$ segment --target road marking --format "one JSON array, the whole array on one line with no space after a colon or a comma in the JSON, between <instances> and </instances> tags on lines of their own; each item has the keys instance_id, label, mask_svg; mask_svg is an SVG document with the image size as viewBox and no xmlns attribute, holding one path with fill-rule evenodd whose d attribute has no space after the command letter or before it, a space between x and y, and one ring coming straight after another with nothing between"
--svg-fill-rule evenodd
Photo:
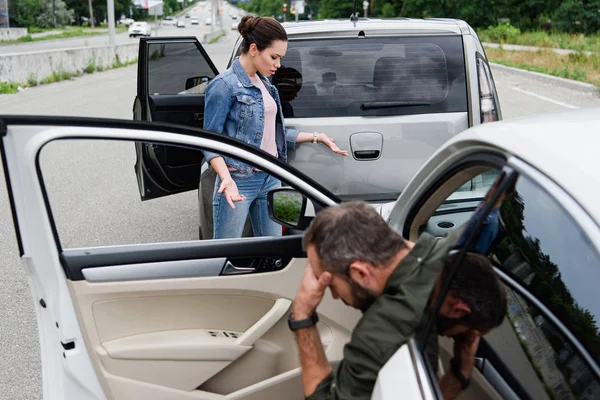
<instances>
[{"instance_id":1,"label":"road marking","mask_svg":"<svg viewBox=\"0 0 600 400\"><path fill-rule=\"evenodd\" d=\"M516 87L512 87L513 90L535 97L539 99L547 101L566 108L573 109L578 109L581 107L579 107L562 102L531 92L527 91L523 89Z\"/></svg>"}]
</instances>

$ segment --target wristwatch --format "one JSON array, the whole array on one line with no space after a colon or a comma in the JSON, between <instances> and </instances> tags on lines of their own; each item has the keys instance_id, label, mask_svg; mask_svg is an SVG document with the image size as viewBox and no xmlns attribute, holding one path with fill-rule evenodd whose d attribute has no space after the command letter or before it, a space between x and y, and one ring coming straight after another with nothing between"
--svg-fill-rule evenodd
<instances>
[{"instance_id":1,"label":"wristwatch","mask_svg":"<svg viewBox=\"0 0 600 400\"><path fill-rule=\"evenodd\" d=\"M318 142L318 135L320 135L316 132L313 132L313 138L312 143L317 144Z\"/></svg>"},{"instance_id":2,"label":"wristwatch","mask_svg":"<svg viewBox=\"0 0 600 400\"><path fill-rule=\"evenodd\" d=\"M453 374L460 383L462 388L460 389L465 390L469 387L470 383L470 379L465 377L462 373L460 369L460 366L458 361L459 360L454 357L450 359L450 369Z\"/></svg>"},{"instance_id":3,"label":"wristwatch","mask_svg":"<svg viewBox=\"0 0 600 400\"><path fill-rule=\"evenodd\" d=\"M290 330L295 331L300 329L314 326L319 320L317 313L313 311L312 315L305 319L299 320L294 320L293 313L290 313L288 319L288 325Z\"/></svg>"}]
</instances>

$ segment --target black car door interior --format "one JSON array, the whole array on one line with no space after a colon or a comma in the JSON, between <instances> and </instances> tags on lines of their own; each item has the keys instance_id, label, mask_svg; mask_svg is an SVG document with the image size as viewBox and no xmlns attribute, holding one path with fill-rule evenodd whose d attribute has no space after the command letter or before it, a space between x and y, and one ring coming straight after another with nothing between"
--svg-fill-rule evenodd
<instances>
[{"instance_id":1,"label":"black car door interior","mask_svg":"<svg viewBox=\"0 0 600 400\"><path fill-rule=\"evenodd\" d=\"M204 91L208 82L219 73L207 53L195 37L172 37L166 38L154 37L140 39L137 97L134 106L134 119L190 126L199 128L203 128L205 98ZM136 168L142 201L172 194L197 189L204 155L200 152L179 147L142 143L136 143L137 162Z\"/></svg>"}]
</instances>

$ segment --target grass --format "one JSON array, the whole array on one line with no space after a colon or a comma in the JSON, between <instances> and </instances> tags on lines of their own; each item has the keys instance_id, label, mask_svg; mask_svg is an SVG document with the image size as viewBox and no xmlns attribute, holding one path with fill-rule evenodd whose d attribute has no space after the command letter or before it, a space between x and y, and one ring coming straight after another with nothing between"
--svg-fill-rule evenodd
<instances>
[{"instance_id":1,"label":"grass","mask_svg":"<svg viewBox=\"0 0 600 400\"><path fill-rule=\"evenodd\" d=\"M509 66L575 80L593 84L600 88L600 53L588 55L582 52L579 52L566 55L559 55L550 50L539 50L535 52L525 51L511 51L502 49L486 48L486 52L487 56L490 61Z\"/></svg>"},{"instance_id":2,"label":"grass","mask_svg":"<svg viewBox=\"0 0 600 400\"><path fill-rule=\"evenodd\" d=\"M213 44L217 42L222 37L226 35L227 34L223 33L218 36L212 39L207 43L209 44Z\"/></svg>"},{"instance_id":3,"label":"grass","mask_svg":"<svg viewBox=\"0 0 600 400\"><path fill-rule=\"evenodd\" d=\"M36 86L39 84L48 84L72 79L83 75L84 74L91 74L95 72L100 72L107 70L129 66L137 63L137 59L124 62L120 61L119 57L117 56L115 61L109 66L98 65L94 59L89 60L87 65L83 70L71 72L69 71L64 71L61 66L57 71L53 71L52 74L44 78L39 83L37 78L34 74L30 74L26 83L10 82L0 82L0 94L13 94L18 92L19 86L23 88Z\"/></svg>"},{"instance_id":4,"label":"grass","mask_svg":"<svg viewBox=\"0 0 600 400\"><path fill-rule=\"evenodd\" d=\"M108 32L89 28L74 27L68 27L59 34L52 34L40 37L33 37L29 35L24 36L18 39L5 41L0 41L0 44L11 44L27 42L34 42L46 40L52 40L79 37L91 36L104 35ZM127 28L123 27L119 27L114 30L118 33L126 32Z\"/></svg>"},{"instance_id":5,"label":"grass","mask_svg":"<svg viewBox=\"0 0 600 400\"><path fill-rule=\"evenodd\" d=\"M505 36L502 40L498 40L492 29L481 30L477 32L481 40L485 42L499 42L505 44L514 44L541 47L568 49L578 51L587 51L598 52L600 49L600 34L588 36L581 34L555 33L550 33L543 31L521 32L517 34Z\"/></svg>"}]
</instances>

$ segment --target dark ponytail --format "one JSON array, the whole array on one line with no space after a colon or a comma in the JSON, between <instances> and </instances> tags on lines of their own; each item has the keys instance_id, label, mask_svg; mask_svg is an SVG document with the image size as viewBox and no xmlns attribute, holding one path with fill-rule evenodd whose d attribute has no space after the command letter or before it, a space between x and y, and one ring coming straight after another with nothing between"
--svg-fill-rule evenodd
<instances>
[{"instance_id":1,"label":"dark ponytail","mask_svg":"<svg viewBox=\"0 0 600 400\"><path fill-rule=\"evenodd\" d=\"M286 41L288 40L286 32L282 25L273 18L269 17L255 17L246 15L242 18L238 26L238 30L243 38L243 42L241 48L243 54L247 53L252 43L256 44L258 51L262 51L266 48L270 46L273 41L277 40Z\"/></svg>"}]
</instances>

